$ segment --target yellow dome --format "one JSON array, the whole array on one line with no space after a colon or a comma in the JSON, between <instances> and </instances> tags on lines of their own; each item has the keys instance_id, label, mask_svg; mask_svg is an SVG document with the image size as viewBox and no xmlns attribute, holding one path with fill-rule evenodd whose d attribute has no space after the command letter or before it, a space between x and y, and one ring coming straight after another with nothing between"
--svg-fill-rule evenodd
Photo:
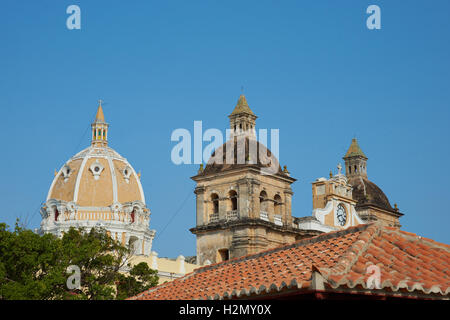
<instances>
[{"instance_id":1,"label":"yellow dome","mask_svg":"<svg viewBox=\"0 0 450 320\"><path fill-rule=\"evenodd\" d=\"M135 254L149 255L155 231L149 229L150 211L147 207L140 179L131 165L125 158L108 146L108 125L105 121L101 103L98 108L96 117L92 125L92 142L90 146L78 153L67 161L56 174L48 192L46 201L41 208L42 219L40 233L51 233L59 236L72 227L90 229L94 227L103 227L115 239L124 244L128 244Z\"/></svg>"},{"instance_id":2,"label":"yellow dome","mask_svg":"<svg viewBox=\"0 0 450 320\"><path fill-rule=\"evenodd\" d=\"M108 207L116 203L122 203L140 200L145 206L145 199L142 187L138 176L133 168L128 161L110 147L92 145L75 155L64 164L55 177L48 193L47 200L52 199L63 200L67 202L73 202L82 207Z\"/></svg>"}]
</instances>

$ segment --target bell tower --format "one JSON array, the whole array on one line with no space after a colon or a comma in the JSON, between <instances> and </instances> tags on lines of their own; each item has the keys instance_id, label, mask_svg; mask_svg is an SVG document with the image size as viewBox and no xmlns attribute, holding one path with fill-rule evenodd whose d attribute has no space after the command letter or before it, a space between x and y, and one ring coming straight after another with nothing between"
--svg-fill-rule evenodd
<instances>
[{"instance_id":1,"label":"bell tower","mask_svg":"<svg viewBox=\"0 0 450 320\"><path fill-rule=\"evenodd\" d=\"M309 231L301 230L294 226L291 206L293 193L290 185L297 180L291 177L286 167L282 170L276 158L266 146L256 141L255 128L256 116L249 107L244 95L241 95L234 110L229 117L231 130L230 139L223 145L215 150L205 167L201 165L197 175L191 178L196 182L196 226L189 230L196 235L197 243L197 263L202 264L215 263L242 256L259 252L266 249L293 242L310 235ZM265 171L269 165L270 160L274 165L274 173ZM240 154L245 161L240 161Z\"/></svg>"}]
</instances>

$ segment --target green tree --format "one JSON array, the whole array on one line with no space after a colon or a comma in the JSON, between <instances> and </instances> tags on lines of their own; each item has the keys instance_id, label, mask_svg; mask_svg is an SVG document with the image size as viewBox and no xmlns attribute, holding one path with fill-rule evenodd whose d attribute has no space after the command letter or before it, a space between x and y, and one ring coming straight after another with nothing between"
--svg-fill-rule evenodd
<instances>
[{"instance_id":1,"label":"green tree","mask_svg":"<svg viewBox=\"0 0 450 320\"><path fill-rule=\"evenodd\" d=\"M158 284L158 280L157 271L150 269L148 265L144 261L132 267L128 275L120 274L117 283L117 299L125 299L132 296L136 295Z\"/></svg>"},{"instance_id":2,"label":"green tree","mask_svg":"<svg viewBox=\"0 0 450 320\"><path fill-rule=\"evenodd\" d=\"M155 271L151 270L145 263L133 267L128 275L121 272L130 256L130 250L108 236L105 230L94 228L87 232L72 228L60 238L47 234L41 236L31 231L20 227L18 221L12 233L6 224L0 224L0 299L124 299L157 284L158 278ZM80 289L68 289L67 284L68 277L67 268L72 265L78 266L80 270Z\"/></svg>"}]
</instances>

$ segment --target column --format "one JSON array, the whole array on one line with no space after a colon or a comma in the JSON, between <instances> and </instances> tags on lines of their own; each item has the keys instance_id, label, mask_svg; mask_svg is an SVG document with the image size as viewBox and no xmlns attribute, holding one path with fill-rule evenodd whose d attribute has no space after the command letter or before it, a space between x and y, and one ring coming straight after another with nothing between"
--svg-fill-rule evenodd
<instances>
[{"instance_id":1,"label":"column","mask_svg":"<svg viewBox=\"0 0 450 320\"><path fill-rule=\"evenodd\" d=\"M207 207L205 203L205 187L201 187L197 186L194 192L196 195L196 225L198 226L203 225L208 221L206 212L205 207Z\"/></svg>"}]
</instances>

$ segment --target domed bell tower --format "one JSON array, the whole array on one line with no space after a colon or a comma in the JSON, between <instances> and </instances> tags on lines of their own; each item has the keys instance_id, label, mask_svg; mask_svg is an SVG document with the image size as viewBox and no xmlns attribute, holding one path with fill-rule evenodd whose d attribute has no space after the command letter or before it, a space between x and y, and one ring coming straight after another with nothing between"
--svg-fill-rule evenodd
<instances>
[{"instance_id":1,"label":"domed bell tower","mask_svg":"<svg viewBox=\"0 0 450 320\"><path fill-rule=\"evenodd\" d=\"M400 227L399 218L404 215L399 210L396 204L392 207L387 197L381 189L374 183L368 179L367 170L367 157L361 149L356 138L353 138L350 146L347 152L343 158L345 162L346 174L349 183L352 187L352 197L357 202L356 206L356 210L359 216L366 222L379 221L388 226L396 227Z\"/></svg>"},{"instance_id":2,"label":"domed bell tower","mask_svg":"<svg viewBox=\"0 0 450 320\"><path fill-rule=\"evenodd\" d=\"M196 213L196 227L189 230L197 237L197 263L202 264L214 263L254 253L294 241L305 236L305 231L293 227L293 220L291 212L292 191L290 186L296 179L292 178L286 168L282 170L277 160L264 145L256 141L255 126L256 116L249 107L244 95L241 95L233 112L229 115L231 132L230 139L223 145L215 150L204 169L202 165L197 175L191 178L197 183L195 191L197 204ZM274 172L269 174L264 171L271 164L276 164Z\"/></svg>"}]
</instances>

